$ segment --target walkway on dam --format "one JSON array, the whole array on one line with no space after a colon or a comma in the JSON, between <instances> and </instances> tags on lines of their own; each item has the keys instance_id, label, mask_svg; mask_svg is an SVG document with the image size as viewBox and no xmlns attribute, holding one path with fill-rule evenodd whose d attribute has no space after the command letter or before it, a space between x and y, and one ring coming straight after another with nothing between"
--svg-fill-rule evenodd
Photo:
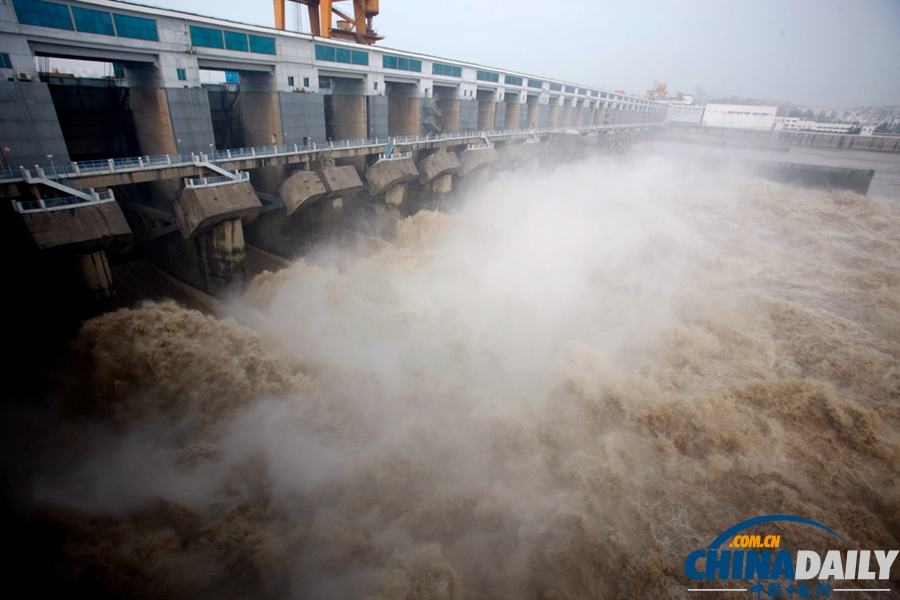
<instances>
[{"instance_id":1,"label":"walkway on dam","mask_svg":"<svg viewBox=\"0 0 900 600\"><path fill-rule=\"evenodd\" d=\"M187 180L187 184L202 186L233 182L240 175L234 171L225 171L229 165L245 169L291 163L291 158L326 153L332 158L381 153L389 147L396 151L406 151L434 145L477 143L482 141L486 146L498 141L533 140L553 134L598 135L620 131L647 129L661 124L626 124L583 127L561 127L491 131L448 133L422 136L398 136L380 139L337 140L323 144L267 146L229 149L203 154L147 156L76 162L66 165L46 167L24 168L5 167L0 170L0 184L27 182L53 185L56 181L71 187L76 179L103 177L102 186L118 185L179 177L196 172L204 167L221 175ZM71 205L95 202L99 200L86 193L82 195L21 203L19 210L43 210ZM172 172L180 169L189 169L192 173Z\"/></svg>"}]
</instances>

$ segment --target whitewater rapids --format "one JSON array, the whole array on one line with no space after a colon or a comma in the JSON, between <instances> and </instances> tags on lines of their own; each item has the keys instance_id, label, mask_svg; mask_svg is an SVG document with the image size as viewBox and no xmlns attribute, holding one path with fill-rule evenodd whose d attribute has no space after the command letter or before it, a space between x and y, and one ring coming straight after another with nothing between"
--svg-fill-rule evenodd
<instances>
[{"instance_id":1,"label":"whitewater rapids","mask_svg":"<svg viewBox=\"0 0 900 600\"><path fill-rule=\"evenodd\" d=\"M666 158L605 158L560 167L554 173L503 175L470 196L449 214L421 212L398 223L397 238L373 253L352 256L327 248L277 274L264 274L214 317L164 303L111 313L85 323L73 349L60 399L60 419L49 431L28 485L39 517L60 531L61 577L75 587L138 598L467 599L687 598L683 559L730 526L758 514L792 514L812 519L839 531L851 548L898 548L900 535L900 199L798 189ZM830 542L810 528L786 526L782 545L819 551Z\"/></svg>"}]
</instances>

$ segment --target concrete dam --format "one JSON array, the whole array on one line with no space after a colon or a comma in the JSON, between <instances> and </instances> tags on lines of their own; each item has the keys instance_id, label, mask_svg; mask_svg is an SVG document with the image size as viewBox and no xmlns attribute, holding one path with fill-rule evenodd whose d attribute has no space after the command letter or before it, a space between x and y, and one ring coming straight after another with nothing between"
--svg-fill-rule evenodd
<instances>
[{"instance_id":1,"label":"concrete dam","mask_svg":"<svg viewBox=\"0 0 900 600\"><path fill-rule=\"evenodd\" d=\"M276 600L625 600L753 597L750 586L797 591L815 582L816 597L894 597L900 587L895 563L889 579L791 580L780 568L697 581L697 551L755 515L802 515L841 535L801 523L763 523L746 532L780 536L784 550L841 548L848 561L900 547L900 153L785 147L766 130L753 148L737 132L712 143L684 143L655 102L537 75L104 0L0 0L0 130L2 217L10 348L0 413L0 524L13 551L6 561L9 584L40 598ZM48 61L59 56L104 61L110 77L90 79L48 73ZM707 563L721 572L757 550L744 547ZM207 69L229 74L226 83L206 86Z\"/></svg>"},{"instance_id":2,"label":"concrete dam","mask_svg":"<svg viewBox=\"0 0 900 600\"><path fill-rule=\"evenodd\" d=\"M620 144L649 136L665 120L664 104L581 85L480 65L230 22L208 17L105 0L66 2L17 0L0 3L0 43L4 80L0 82L0 194L12 202L11 229L23 230L19 241L43 264L73 266L95 300L114 296L110 263L142 255L179 280L215 295L248 276L245 241L266 253L292 260L314 241L332 238L345 226L353 207L400 217L440 204L455 190L498 171L579 156L588 148ZM75 58L113 64L115 75L102 79L84 79L37 72L35 57ZM201 85L202 70L226 71L230 84Z\"/></svg>"}]
</instances>

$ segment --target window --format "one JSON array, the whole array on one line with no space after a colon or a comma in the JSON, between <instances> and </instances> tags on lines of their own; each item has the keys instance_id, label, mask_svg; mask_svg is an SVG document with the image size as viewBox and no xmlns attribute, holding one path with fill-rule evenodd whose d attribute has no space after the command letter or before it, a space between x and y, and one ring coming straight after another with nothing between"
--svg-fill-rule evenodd
<instances>
[{"instance_id":1,"label":"window","mask_svg":"<svg viewBox=\"0 0 900 600\"><path fill-rule=\"evenodd\" d=\"M252 35L248 35L250 51L254 53L274 55L276 54L275 38L272 38Z\"/></svg>"},{"instance_id":2,"label":"window","mask_svg":"<svg viewBox=\"0 0 900 600\"><path fill-rule=\"evenodd\" d=\"M523 78L509 75L505 75L504 82L505 80L505 84L509 85L522 86L523 84Z\"/></svg>"},{"instance_id":3,"label":"window","mask_svg":"<svg viewBox=\"0 0 900 600\"><path fill-rule=\"evenodd\" d=\"M248 52L248 46L247 37L245 34L228 31L224 31L224 41L225 49L235 51Z\"/></svg>"},{"instance_id":4,"label":"window","mask_svg":"<svg viewBox=\"0 0 900 600\"><path fill-rule=\"evenodd\" d=\"M461 67L442 64L440 63L433 63L433 67L432 72L434 74L447 76L454 77L462 77Z\"/></svg>"},{"instance_id":5,"label":"window","mask_svg":"<svg viewBox=\"0 0 900 600\"><path fill-rule=\"evenodd\" d=\"M223 39L223 35L221 30L200 27L191 25L190 28L191 39L194 46L224 49Z\"/></svg>"},{"instance_id":6,"label":"window","mask_svg":"<svg viewBox=\"0 0 900 600\"><path fill-rule=\"evenodd\" d=\"M11 62L9 56L9 54L5 53L0 53L0 68L8 69L12 68Z\"/></svg>"},{"instance_id":7,"label":"window","mask_svg":"<svg viewBox=\"0 0 900 600\"><path fill-rule=\"evenodd\" d=\"M550 90L552 91L556 91L558 92L562 90L562 85L557 83L551 83L550 86Z\"/></svg>"},{"instance_id":8,"label":"window","mask_svg":"<svg viewBox=\"0 0 900 600\"><path fill-rule=\"evenodd\" d=\"M585 89L579 88L577 93L583 95L587 93L587 90Z\"/></svg>"},{"instance_id":9,"label":"window","mask_svg":"<svg viewBox=\"0 0 900 600\"><path fill-rule=\"evenodd\" d=\"M528 80L527 84L529 88L542 89L543 85L543 81L531 79L528 79Z\"/></svg>"},{"instance_id":10,"label":"window","mask_svg":"<svg viewBox=\"0 0 900 600\"><path fill-rule=\"evenodd\" d=\"M72 20L70 15L68 6L39 0L12 0L19 23L69 30L73 30Z\"/></svg>"},{"instance_id":11,"label":"window","mask_svg":"<svg viewBox=\"0 0 900 600\"><path fill-rule=\"evenodd\" d=\"M383 55L383 67L385 68L417 72L421 72L421 61L404 57L394 57L396 56Z\"/></svg>"},{"instance_id":12,"label":"window","mask_svg":"<svg viewBox=\"0 0 900 600\"><path fill-rule=\"evenodd\" d=\"M180 81L186 81L186 70L182 68L178 68L177 71L177 79Z\"/></svg>"},{"instance_id":13,"label":"window","mask_svg":"<svg viewBox=\"0 0 900 600\"><path fill-rule=\"evenodd\" d=\"M499 82L499 74L493 72L478 70L476 73L476 79L483 81L487 81L496 83Z\"/></svg>"},{"instance_id":14,"label":"window","mask_svg":"<svg viewBox=\"0 0 900 600\"><path fill-rule=\"evenodd\" d=\"M304 77L303 80L303 86L305 87L309 87L310 83L309 84L309 79L308 77Z\"/></svg>"},{"instance_id":15,"label":"window","mask_svg":"<svg viewBox=\"0 0 900 600\"><path fill-rule=\"evenodd\" d=\"M574 86L565 86L565 92L568 93L574 93L576 90Z\"/></svg>"},{"instance_id":16,"label":"window","mask_svg":"<svg viewBox=\"0 0 900 600\"><path fill-rule=\"evenodd\" d=\"M105 12L96 11L73 6L71 8L75 23L76 29L80 32L93 33L112 36L115 35L110 14Z\"/></svg>"},{"instance_id":17,"label":"window","mask_svg":"<svg viewBox=\"0 0 900 600\"><path fill-rule=\"evenodd\" d=\"M317 45L315 48L315 58L318 60L348 64L363 65L367 66L369 62L368 52L362 51L352 50L345 48L338 48Z\"/></svg>"},{"instance_id":18,"label":"window","mask_svg":"<svg viewBox=\"0 0 900 600\"><path fill-rule=\"evenodd\" d=\"M295 82L294 76L288 76L287 78L289 87L293 87L294 85L294 80Z\"/></svg>"},{"instance_id":19,"label":"window","mask_svg":"<svg viewBox=\"0 0 900 600\"><path fill-rule=\"evenodd\" d=\"M316 60L328 61L335 62L335 49L329 46L315 45L315 56Z\"/></svg>"},{"instance_id":20,"label":"window","mask_svg":"<svg viewBox=\"0 0 900 600\"><path fill-rule=\"evenodd\" d=\"M231 84L239 84L239 73L234 71L226 71L225 74L226 83Z\"/></svg>"},{"instance_id":21,"label":"window","mask_svg":"<svg viewBox=\"0 0 900 600\"><path fill-rule=\"evenodd\" d=\"M156 22L153 20L117 14L113 15L116 31L118 36L128 38L158 41Z\"/></svg>"}]
</instances>

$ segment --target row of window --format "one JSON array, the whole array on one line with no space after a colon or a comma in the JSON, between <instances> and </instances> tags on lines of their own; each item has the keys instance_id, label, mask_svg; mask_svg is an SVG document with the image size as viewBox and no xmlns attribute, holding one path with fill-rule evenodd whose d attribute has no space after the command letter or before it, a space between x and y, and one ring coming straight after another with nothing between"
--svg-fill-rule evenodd
<instances>
[{"instance_id":1,"label":"row of window","mask_svg":"<svg viewBox=\"0 0 900 600\"><path fill-rule=\"evenodd\" d=\"M352 50L344 48L336 48L331 46L315 45L315 56L316 60L368 66L369 62L368 52L362 51Z\"/></svg>"},{"instance_id":2,"label":"row of window","mask_svg":"<svg viewBox=\"0 0 900 600\"><path fill-rule=\"evenodd\" d=\"M272 55L276 55L275 39L267 37L195 26L190 26L191 42L193 46Z\"/></svg>"},{"instance_id":3,"label":"row of window","mask_svg":"<svg viewBox=\"0 0 900 600\"><path fill-rule=\"evenodd\" d=\"M37 0L12 0L18 20L22 24L34 25L81 32L153 41L159 41L155 20L75 7L65 5Z\"/></svg>"},{"instance_id":4,"label":"row of window","mask_svg":"<svg viewBox=\"0 0 900 600\"><path fill-rule=\"evenodd\" d=\"M499 83L499 75L498 73L480 70L477 70L476 76L478 80Z\"/></svg>"},{"instance_id":5,"label":"row of window","mask_svg":"<svg viewBox=\"0 0 900 600\"><path fill-rule=\"evenodd\" d=\"M462 78L462 72L461 67L434 62L432 73L437 75L441 75Z\"/></svg>"},{"instance_id":6,"label":"row of window","mask_svg":"<svg viewBox=\"0 0 900 600\"><path fill-rule=\"evenodd\" d=\"M93 10L38 0L12 0L19 23L105 35L147 40L159 41L155 20ZM272 55L276 55L275 38L195 26L190 26L191 42L195 46ZM316 60L368 66L369 62L368 52L321 45L315 45ZM418 72L422 71L422 61L389 55L383 55L383 68ZM432 74L462 78L462 67L434 62ZM499 83L499 73L477 70L477 80ZM521 77L504 75L504 81L506 85L522 86L525 80ZM542 89L543 81L528 78L528 88ZM562 84L550 83L550 91L561 91ZM575 93L575 86L565 86L566 93ZM578 94L586 94L587 90L578 88ZM591 96L597 96L598 92L592 91Z\"/></svg>"},{"instance_id":7,"label":"row of window","mask_svg":"<svg viewBox=\"0 0 900 600\"><path fill-rule=\"evenodd\" d=\"M408 71L415 72L421 72L422 68L422 64L421 60L411 59L400 57L387 55L383 55L383 67L385 68Z\"/></svg>"}]
</instances>

